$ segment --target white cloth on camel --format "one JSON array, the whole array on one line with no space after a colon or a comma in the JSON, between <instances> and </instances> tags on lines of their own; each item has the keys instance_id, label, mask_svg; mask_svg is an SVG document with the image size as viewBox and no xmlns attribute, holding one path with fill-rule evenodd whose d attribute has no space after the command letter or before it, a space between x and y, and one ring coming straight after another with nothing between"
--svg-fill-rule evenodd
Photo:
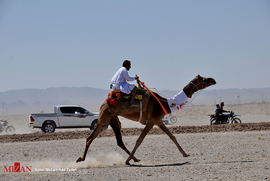
<instances>
[{"instance_id":1,"label":"white cloth on camel","mask_svg":"<svg viewBox=\"0 0 270 181\"><path fill-rule=\"evenodd\" d=\"M182 91L180 92L173 97L169 98L167 98L167 101L169 105L171 112L181 109L184 104L188 103L187 98L188 100L188 98L185 93L186 92Z\"/></svg>"},{"instance_id":2,"label":"white cloth on camel","mask_svg":"<svg viewBox=\"0 0 270 181\"><path fill-rule=\"evenodd\" d=\"M130 77L126 68L125 67L121 67L115 74L111 80L111 84L112 86L111 91L115 91L113 90L118 89L127 94L132 93L130 92L134 89L135 85L133 85L126 82L129 81L134 81L135 79L135 77Z\"/></svg>"}]
</instances>

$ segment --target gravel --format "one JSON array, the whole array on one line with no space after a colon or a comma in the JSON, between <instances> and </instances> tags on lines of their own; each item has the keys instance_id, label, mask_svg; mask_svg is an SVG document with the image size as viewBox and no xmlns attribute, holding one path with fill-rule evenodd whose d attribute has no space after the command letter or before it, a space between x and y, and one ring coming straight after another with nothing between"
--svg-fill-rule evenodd
<instances>
[{"instance_id":1,"label":"gravel","mask_svg":"<svg viewBox=\"0 0 270 181\"><path fill-rule=\"evenodd\" d=\"M82 156L85 146L85 139L58 140L48 141L1 143L0 162L2 170L0 173L0 180L89 180L160 180L263 180L270 180L270 130L264 131L229 132L207 133L189 133L175 134L178 141L181 146L190 157L184 158L167 135L147 135L145 139L134 155L142 161L135 163L131 160L131 166L123 165L128 155L116 145L116 141L114 137L100 137L94 140L89 149L87 157L85 162L75 163L78 157ZM15 162L19 162L24 169L31 166L31 171L18 173L6 171L5 167L13 166ZM124 136L123 140L129 150L133 149L138 136Z\"/></svg>"}]
</instances>

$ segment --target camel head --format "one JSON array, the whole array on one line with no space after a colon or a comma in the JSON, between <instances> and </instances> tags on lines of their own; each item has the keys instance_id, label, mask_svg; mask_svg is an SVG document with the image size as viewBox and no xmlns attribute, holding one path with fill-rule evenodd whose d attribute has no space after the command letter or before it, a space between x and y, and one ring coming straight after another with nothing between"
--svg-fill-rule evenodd
<instances>
[{"instance_id":1,"label":"camel head","mask_svg":"<svg viewBox=\"0 0 270 181\"><path fill-rule=\"evenodd\" d=\"M190 83L194 85L197 89L198 90L203 89L212 85L215 85L216 83L216 81L212 78L206 78L199 75L197 75Z\"/></svg>"},{"instance_id":2,"label":"camel head","mask_svg":"<svg viewBox=\"0 0 270 181\"><path fill-rule=\"evenodd\" d=\"M212 85L215 85L216 83L216 81L212 78L206 78L199 75L198 75L192 80L191 80L189 84L185 87L184 88L183 90L189 98L191 98L193 93L198 91L199 90L203 89Z\"/></svg>"},{"instance_id":3,"label":"camel head","mask_svg":"<svg viewBox=\"0 0 270 181\"><path fill-rule=\"evenodd\" d=\"M197 75L198 79L203 82L202 83L201 85L206 87L204 87L204 88L208 87L212 85L215 85L216 83L216 81L212 78L206 78L202 77L199 75Z\"/></svg>"}]
</instances>

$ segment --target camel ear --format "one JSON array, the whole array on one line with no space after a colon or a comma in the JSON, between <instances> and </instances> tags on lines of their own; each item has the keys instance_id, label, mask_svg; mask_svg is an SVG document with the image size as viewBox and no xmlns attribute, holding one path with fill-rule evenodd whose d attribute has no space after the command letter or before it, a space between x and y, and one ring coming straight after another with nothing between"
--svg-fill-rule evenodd
<instances>
[{"instance_id":1,"label":"camel ear","mask_svg":"<svg viewBox=\"0 0 270 181\"><path fill-rule=\"evenodd\" d=\"M196 77L199 78L197 77L202 77L198 74Z\"/></svg>"}]
</instances>

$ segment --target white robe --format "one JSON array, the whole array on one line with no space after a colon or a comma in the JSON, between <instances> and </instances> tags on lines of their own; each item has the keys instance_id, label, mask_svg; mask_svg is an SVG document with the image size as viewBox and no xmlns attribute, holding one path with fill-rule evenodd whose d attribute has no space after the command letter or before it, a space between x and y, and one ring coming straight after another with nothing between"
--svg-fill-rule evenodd
<instances>
[{"instance_id":1,"label":"white robe","mask_svg":"<svg viewBox=\"0 0 270 181\"><path fill-rule=\"evenodd\" d=\"M184 104L188 103L188 100L187 102L188 97L186 95L184 91L182 91L180 92L173 97L169 98L167 98L168 103L171 110L171 112L181 109Z\"/></svg>"},{"instance_id":2,"label":"white robe","mask_svg":"<svg viewBox=\"0 0 270 181\"><path fill-rule=\"evenodd\" d=\"M133 85L126 82L129 81L134 81L135 79L135 77L130 77L126 68L125 67L121 67L115 74L112 79L111 82L112 87L111 90L112 91L116 89L118 89L127 94L128 94L134 89L135 85Z\"/></svg>"}]
</instances>

